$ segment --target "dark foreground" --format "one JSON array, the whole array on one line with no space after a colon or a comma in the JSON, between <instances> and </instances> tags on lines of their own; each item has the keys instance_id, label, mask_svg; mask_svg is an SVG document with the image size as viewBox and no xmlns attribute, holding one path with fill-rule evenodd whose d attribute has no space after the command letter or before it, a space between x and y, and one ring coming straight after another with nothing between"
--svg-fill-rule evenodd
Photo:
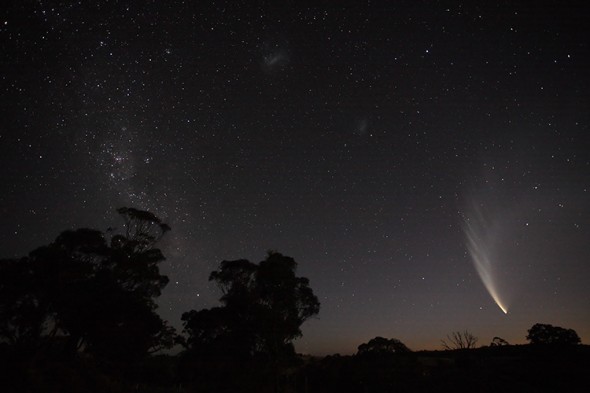
<instances>
[{"instance_id":1,"label":"dark foreground","mask_svg":"<svg viewBox=\"0 0 590 393\"><path fill-rule=\"evenodd\" d=\"M290 392L333 393L406 392L590 392L590 346L579 345L562 348L546 346L522 345L450 351L427 351L404 354L373 354L350 356L333 355L324 358L302 357L294 364L275 371L252 365L231 366L217 363L213 369L208 365L199 365L181 356L155 356L133 367L120 363L101 363L89 358L39 358L20 361L18 354L2 353L0 368L0 391L5 392L248 392Z\"/></svg>"},{"instance_id":2,"label":"dark foreground","mask_svg":"<svg viewBox=\"0 0 590 393\"><path fill-rule=\"evenodd\" d=\"M590 346L577 346L569 348L543 348L526 345L522 346L490 347L469 350L420 352L398 356L394 355L369 357L328 357L318 362L310 368L310 391L320 392L431 392L590 392Z\"/></svg>"}]
</instances>

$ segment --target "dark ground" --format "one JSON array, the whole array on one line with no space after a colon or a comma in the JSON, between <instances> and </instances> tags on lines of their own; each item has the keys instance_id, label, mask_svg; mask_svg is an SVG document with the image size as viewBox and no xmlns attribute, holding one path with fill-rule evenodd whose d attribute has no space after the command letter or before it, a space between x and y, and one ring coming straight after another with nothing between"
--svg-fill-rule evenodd
<instances>
[{"instance_id":1,"label":"dark ground","mask_svg":"<svg viewBox=\"0 0 590 393\"><path fill-rule=\"evenodd\" d=\"M558 348L547 346L520 345L449 351L424 351L405 354L393 354L344 356L334 355L323 358L301 357L299 363L283 371L278 381L279 392L337 393L358 392L584 392L590 391L590 346L582 345ZM221 369L214 385L196 383L193 376L199 372L186 366L181 356L155 356L141 364L131 367L124 364L102 364L88 358L65 359L39 356L33 360L19 361L18 356L2 353L0 392L179 392L248 391L273 392L275 382L266 374L257 370L235 374L236 370L228 365L226 370ZM239 375L244 381L231 381L231 375Z\"/></svg>"}]
</instances>

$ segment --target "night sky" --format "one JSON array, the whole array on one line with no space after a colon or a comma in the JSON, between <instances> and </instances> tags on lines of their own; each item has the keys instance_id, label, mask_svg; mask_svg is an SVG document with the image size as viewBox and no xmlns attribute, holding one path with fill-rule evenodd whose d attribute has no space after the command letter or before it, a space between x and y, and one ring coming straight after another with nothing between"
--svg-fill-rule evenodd
<instances>
[{"instance_id":1,"label":"night sky","mask_svg":"<svg viewBox=\"0 0 590 393\"><path fill-rule=\"evenodd\" d=\"M115 208L127 206L153 211L173 228L160 245L168 259L160 267L171 280L158 301L160 314L180 330L182 312L215 306L221 292L206 279L222 260L245 258L257 263L272 249L295 258L321 303L320 315L303 325L303 337L296 342L297 351L310 354L353 353L358 345L376 336L396 337L413 350L441 349L440 340L452 331L468 329L485 346L497 335L513 344L524 343L527 331L534 323L548 323L576 330L584 343L590 344L590 11L585 1L389 1L386 6L370 1L334 6L342 2L158 1L10 1L0 12L1 77L0 132L0 258L20 256L54 239L65 228L122 226Z\"/></svg>"}]
</instances>

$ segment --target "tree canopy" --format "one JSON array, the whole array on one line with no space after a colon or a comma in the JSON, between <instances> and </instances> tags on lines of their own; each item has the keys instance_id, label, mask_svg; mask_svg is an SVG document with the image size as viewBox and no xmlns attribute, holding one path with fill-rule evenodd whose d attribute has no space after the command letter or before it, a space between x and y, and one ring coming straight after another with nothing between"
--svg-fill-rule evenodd
<instances>
[{"instance_id":1,"label":"tree canopy","mask_svg":"<svg viewBox=\"0 0 590 393\"><path fill-rule=\"evenodd\" d=\"M399 340L394 338L388 339L379 336L370 340L369 342L359 345L357 355L376 354L407 353L411 352L409 348Z\"/></svg>"},{"instance_id":2,"label":"tree canopy","mask_svg":"<svg viewBox=\"0 0 590 393\"><path fill-rule=\"evenodd\" d=\"M537 323L529 329L526 338L531 344L540 344L563 345L574 345L582 343L578 334L572 329L568 329L548 324L543 324Z\"/></svg>"},{"instance_id":3,"label":"tree canopy","mask_svg":"<svg viewBox=\"0 0 590 393\"><path fill-rule=\"evenodd\" d=\"M212 272L209 279L217 284L222 293L220 300L224 307L185 313L182 317L188 337L188 346L206 345L228 337L239 335L242 343L250 354L261 353L276 354L283 348L290 345L294 339L301 335L300 327L306 320L319 312L319 302L309 285L309 280L304 277L297 277L295 273L297 265L293 258L271 251L266 259L257 264L244 260L222 261L219 270Z\"/></svg>"},{"instance_id":4,"label":"tree canopy","mask_svg":"<svg viewBox=\"0 0 590 393\"><path fill-rule=\"evenodd\" d=\"M64 231L51 244L37 248L27 256L17 260L0 260L0 340L24 350L36 351L51 338L62 337L65 341L64 351L68 353L83 351L114 359L126 359L137 358L157 349L171 346L173 342L173 330L157 315L155 299L168 282L168 277L160 274L158 265L165 259L161 251L155 247L156 243L169 228L151 213L129 208L120 208L119 212L125 221L125 232L120 234L110 230L105 233L97 230L84 228Z\"/></svg>"},{"instance_id":5,"label":"tree canopy","mask_svg":"<svg viewBox=\"0 0 590 393\"><path fill-rule=\"evenodd\" d=\"M255 361L263 367L267 366L276 374L279 364L294 358L293 340L301 335L301 326L305 321L319 312L320 303L310 287L308 278L296 276L297 263L291 258L276 252L269 252L266 259L257 264L244 260L225 261L221 262L219 269L211 273L209 279L217 284L222 294L220 301L223 306L197 311L193 310L182 314L184 331L187 336L184 343L189 353L198 358L207 358L210 365L212 359L217 359L224 364L251 364Z\"/></svg>"}]
</instances>

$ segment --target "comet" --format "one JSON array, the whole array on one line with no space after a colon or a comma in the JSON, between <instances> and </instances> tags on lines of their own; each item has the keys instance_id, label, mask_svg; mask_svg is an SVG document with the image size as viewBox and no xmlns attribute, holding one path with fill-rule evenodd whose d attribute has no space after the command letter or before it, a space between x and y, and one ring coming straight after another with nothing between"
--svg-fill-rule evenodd
<instances>
[{"instance_id":1,"label":"comet","mask_svg":"<svg viewBox=\"0 0 590 393\"><path fill-rule=\"evenodd\" d=\"M499 308L506 314L508 313L508 307L506 303L502 298L499 292L497 277L495 273L494 254L496 239L496 229L494 225L487 220L485 218L479 209L474 209L475 215L465 219L463 227L467 243L467 248L475 268L482 282L490 295Z\"/></svg>"}]
</instances>

